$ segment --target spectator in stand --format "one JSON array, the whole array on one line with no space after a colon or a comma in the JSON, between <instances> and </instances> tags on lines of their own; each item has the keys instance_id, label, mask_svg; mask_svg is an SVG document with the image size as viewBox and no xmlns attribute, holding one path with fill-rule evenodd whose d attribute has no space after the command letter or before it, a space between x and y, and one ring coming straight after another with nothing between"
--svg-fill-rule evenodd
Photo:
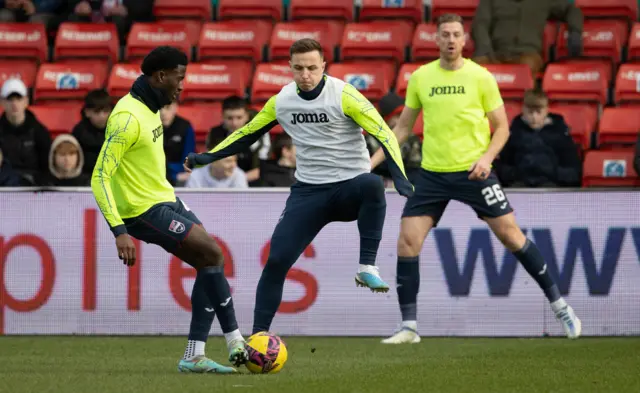
<instances>
[{"instance_id":1,"label":"spectator in stand","mask_svg":"<svg viewBox=\"0 0 640 393\"><path fill-rule=\"evenodd\" d=\"M508 187L581 187L581 170L582 166L577 147L569 133L569 128L561 115L549 113L547 96L540 90L530 90L525 92L524 99L523 112L514 119L510 129L511 135L506 145L500 155L497 167L497 173L503 185Z\"/></svg>"},{"instance_id":2,"label":"spectator in stand","mask_svg":"<svg viewBox=\"0 0 640 393\"><path fill-rule=\"evenodd\" d=\"M529 66L535 79L544 66L542 54L543 48L542 44L545 26L548 19L556 19L568 24L568 47L571 58L581 55L582 45L583 17L581 10L571 0L480 0L474 16L471 35L475 45L474 61L481 64L516 63L525 64Z\"/></svg>"},{"instance_id":3,"label":"spectator in stand","mask_svg":"<svg viewBox=\"0 0 640 393\"><path fill-rule=\"evenodd\" d=\"M50 23L58 13L64 12L66 0L0 0L0 22L23 22L40 23L44 24L47 28L51 28Z\"/></svg>"},{"instance_id":4,"label":"spectator in stand","mask_svg":"<svg viewBox=\"0 0 640 393\"><path fill-rule=\"evenodd\" d=\"M230 96L224 100L222 104L223 116L223 123L220 125L211 129L207 137L207 145L211 145L209 142L212 138L217 139L224 138L236 130L242 127L250 121L250 113L247 100L237 96ZM260 178L259 167L260 160L267 160L269 154L271 143L269 134L267 133L252 145L237 155L238 166L245 172L249 183L257 181Z\"/></svg>"},{"instance_id":5,"label":"spectator in stand","mask_svg":"<svg viewBox=\"0 0 640 393\"><path fill-rule=\"evenodd\" d=\"M640 176L640 135L639 133L638 138L636 144L634 162L634 168L636 172L637 175Z\"/></svg>"},{"instance_id":6,"label":"spectator in stand","mask_svg":"<svg viewBox=\"0 0 640 393\"><path fill-rule=\"evenodd\" d=\"M182 117L177 115L178 106L177 101L161 109L160 113L164 131L164 149L167 161L167 178L173 186L183 186L189 177L189 173L184 171L183 163L188 154L195 151L195 133L193 127L190 122Z\"/></svg>"},{"instance_id":7,"label":"spectator in stand","mask_svg":"<svg viewBox=\"0 0 640 393\"><path fill-rule=\"evenodd\" d=\"M5 156L11 163L16 170L33 185L37 177L48 172L48 158L51 145L51 138L48 131L36 118L32 112L27 109L29 104L28 93L25 84L19 79L7 79L0 90L4 112L0 118L0 144Z\"/></svg>"},{"instance_id":8,"label":"spectator in stand","mask_svg":"<svg viewBox=\"0 0 640 393\"><path fill-rule=\"evenodd\" d=\"M292 142L291 137L285 133L280 133L274 139L272 147L272 155L273 159L260 161L260 178L257 185L260 187L289 187L295 182L296 154L296 149Z\"/></svg>"},{"instance_id":9,"label":"spectator in stand","mask_svg":"<svg viewBox=\"0 0 640 393\"><path fill-rule=\"evenodd\" d=\"M68 12L70 21L79 22L111 22L115 24L120 38L120 42L124 43L131 26L133 22L141 22L153 20L153 8L154 0L68 0Z\"/></svg>"},{"instance_id":10,"label":"spectator in stand","mask_svg":"<svg viewBox=\"0 0 640 393\"><path fill-rule=\"evenodd\" d=\"M14 170L8 160L4 159L3 154L0 148L0 187L13 187L28 186L29 184L19 173Z\"/></svg>"},{"instance_id":11,"label":"spectator in stand","mask_svg":"<svg viewBox=\"0 0 640 393\"><path fill-rule=\"evenodd\" d=\"M83 151L84 157L83 173L91 175L95 166L97 158L104 142L106 126L108 118L113 108L112 100L106 90L102 89L96 89L87 94L82 112L82 119L73 129L72 134L79 143Z\"/></svg>"},{"instance_id":12,"label":"spectator in stand","mask_svg":"<svg viewBox=\"0 0 640 393\"><path fill-rule=\"evenodd\" d=\"M248 184L245 172L237 166L237 156L229 156L229 157L216 161L210 164L193 170L188 179L186 185L187 188L236 188L241 189L248 188ZM206 150L211 150L218 144L224 140L224 137L220 138L212 137L207 143Z\"/></svg>"},{"instance_id":13,"label":"spectator in stand","mask_svg":"<svg viewBox=\"0 0 640 393\"><path fill-rule=\"evenodd\" d=\"M56 137L52 144L49 156L49 172L38 181L38 185L44 186L63 187L84 187L90 185L90 175L82 172L84 159L82 150L76 138L68 134L63 134Z\"/></svg>"}]
</instances>

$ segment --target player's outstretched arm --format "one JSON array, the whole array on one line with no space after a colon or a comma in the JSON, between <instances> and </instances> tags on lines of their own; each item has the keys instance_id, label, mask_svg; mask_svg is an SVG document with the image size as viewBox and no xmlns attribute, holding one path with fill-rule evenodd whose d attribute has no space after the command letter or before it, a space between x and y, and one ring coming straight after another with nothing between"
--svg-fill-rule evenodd
<instances>
[{"instance_id":1,"label":"player's outstretched arm","mask_svg":"<svg viewBox=\"0 0 640 393\"><path fill-rule=\"evenodd\" d=\"M262 136L277 124L275 102L277 96L273 96L267 102L263 108L248 124L232 133L209 152L198 154L194 153L190 153L187 157L184 164L186 170L189 171L194 168L206 165L217 160L234 155L256 142Z\"/></svg>"},{"instance_id":2,"label":"player's outstretched arm","mask_svg":"<svg viewBox=\"0 0 640 393\"><path fill-rule=\"evenodd\" d=\"M344 113L348 116L367 132L378 140L381 145L381 149L389 160L389 169L393 179L396 188L401 195L408 196L413 193L413 186L409 181L405 173L402 157L398 141L382 117L371 103L356 89L351 85L347 84L343 90L342 95L342 105Z\"/></svg>"},{"instance_id":3,"label":"player's outstretched arm","mask_svg":"<svg viewBox=\"0 0 640 393\"><path fill-rule=\"evenodd\" d=\"M415 124L415 122L420 112L420 109L415 109L405 106L393 130L399 145L401 145L407 140L411 133ZM371 158L371 166L372 170L382 163L385 159L385 154L382 148L374 153Z\"/></svg>"}]
</instances>

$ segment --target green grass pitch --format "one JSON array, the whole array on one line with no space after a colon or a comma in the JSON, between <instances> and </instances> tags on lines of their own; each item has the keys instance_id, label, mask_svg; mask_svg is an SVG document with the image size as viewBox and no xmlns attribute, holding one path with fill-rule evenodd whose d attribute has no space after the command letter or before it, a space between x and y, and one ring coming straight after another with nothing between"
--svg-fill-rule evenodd
<instances>
[{"instance_id":1,"label":"green grass pitch","mask_svg":"<svg viewBox=\"0 0 640 393\"><path fill-rule=\"evenodd\" d=\"M248 392L301 393L376 393L469 392L473 393L562 392L613 392L617 393L640 392L640 338L584 338L574 341L558 338L525 339L427 338L417 345L383 346L377 338L284 338L289 350L289 359L282 372L275 375L252 375L242 366L242 375L231 376L183 374L177 373L176 364L184 350L185 338L172 337L67 337L0 337L0 392L13 393L31 392L98 393L197 393ZM219 362L227 357L223 339L216 337L210 339L207 348L208 356Z\"/></svg>"}]
</instances>

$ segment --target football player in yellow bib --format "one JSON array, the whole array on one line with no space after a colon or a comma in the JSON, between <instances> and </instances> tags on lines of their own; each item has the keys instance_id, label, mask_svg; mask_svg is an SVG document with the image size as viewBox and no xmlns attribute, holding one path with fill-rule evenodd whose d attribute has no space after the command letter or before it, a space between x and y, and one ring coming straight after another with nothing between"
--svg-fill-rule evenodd
<instances>
[{"instance_id":1,"label":"football player in yellow bib","mask_svg":"<svg viewBox=\"0 0 640 393\"><path fill-rule=\"evenodd\" d=\"M456 200L470 206L482 220L486 222L497 237L515 256L544 292L569 338L577 338L581 332L581 322L562 297L547 268L546 263L536 245L526 238L516 222L509 202L491 168L491 164L508 140L509 126L502 99L495 79L487 69L461 56L465 41L462 19L458 15L448 14L439 18L436 39L440 52L440 58L419 68L410 77L403 111L394 130L399 143L403 143L410 134L419 113L423 112L424 126L421 172L415 183L415 193L407 200L402 216L398 245L397 278L397 291L403 321L401 329L383 342L388 344L415 343L421 341L417 329L417 297L420 281L418 262L423 243L430 230L437 224L450 200ZM385 159L380 150L372 158L372 168ZM496 130L491 137L490 125Z\"/></svg>"}]
</instances>

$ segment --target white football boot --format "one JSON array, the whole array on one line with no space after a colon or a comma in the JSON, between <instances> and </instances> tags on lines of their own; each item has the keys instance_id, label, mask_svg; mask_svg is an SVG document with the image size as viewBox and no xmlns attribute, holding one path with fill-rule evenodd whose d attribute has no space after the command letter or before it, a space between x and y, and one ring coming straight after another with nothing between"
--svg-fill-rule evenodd
<instances>
[{"instance_id":1,"label":"white football boot","mask_svg":"<svg viewBox=\"0 0 640 393\"><path fill-rule=\"evenodd\" d=\"M571 306L567 305L560 309L555 312L556 319L560 321L566 334L569 339L575 339L580 337L582 328L581 320L577 317L574 311Z\"/></svg>"},{"instance_id":2,"label":"white football boot","mask_svg":"<svg viewBox=\"0 0 640 393\"><path fill-rule=\"evenodd\" d=\"M382 340L381 343L386 344L413 344L420 343L421 339L416 329L406 326L402 326L394 335L388 338Z\"/></svg>"}]
</instances>

